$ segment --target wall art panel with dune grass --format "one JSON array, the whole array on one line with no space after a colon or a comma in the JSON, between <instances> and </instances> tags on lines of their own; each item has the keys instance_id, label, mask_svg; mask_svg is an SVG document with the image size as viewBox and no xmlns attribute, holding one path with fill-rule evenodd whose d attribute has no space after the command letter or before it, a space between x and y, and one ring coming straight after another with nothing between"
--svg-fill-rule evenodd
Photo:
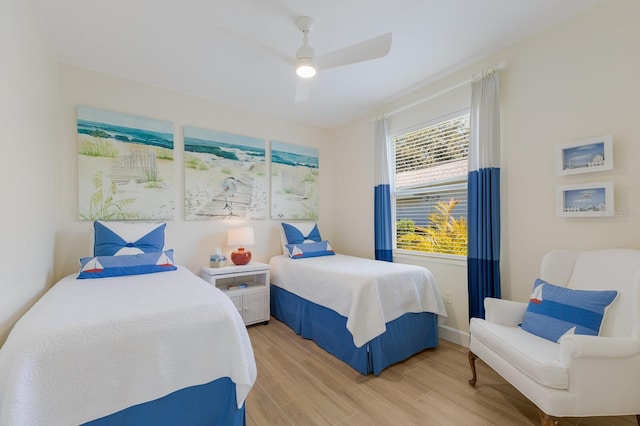
<instances>
[{"instance_id":1,"label":"wall art panel with dune grass","mask_svg":"<svg viewBox=\"0 0 640 426\"><path fill-rule=\"evenodd\" d=\"M319 208L319 159L318 150L314 148L275 141L271 141L271 219L317 220Z\"/></svg>"},{"instance_id":2,"label":"wall art panel with dune grass","mask_svg":"<svg viewBox=\"0 0 640 426\"><path fill-rule=\"evenodd\" d=\"M79 219L88 221L99 220L137 220L174 219L176 192L174 155L173 126L171 122L115 112L79 105L77 109L77 139L78 153Z\"/></svg>"}]
</instances>

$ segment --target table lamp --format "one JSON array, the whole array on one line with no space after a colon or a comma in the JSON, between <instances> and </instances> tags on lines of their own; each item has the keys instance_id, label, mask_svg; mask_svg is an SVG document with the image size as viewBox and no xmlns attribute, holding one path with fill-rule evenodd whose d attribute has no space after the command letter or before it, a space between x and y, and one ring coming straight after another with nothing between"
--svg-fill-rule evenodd
<instances>
[{"instance_id":1,"label":"table lamp","mask_svg":"<svg viewBox=\"0 0 640 426\"><path fill-rule=\"evenodd\" d=\"M239 247L231 253L231 260L236 265L245 265L250 262L252 256L250 251L245 249L244 246L254 244L255 242L254 232L253 227L244 227L232 228L228 230L228 245Z\"/></svg>"}]
</instances>

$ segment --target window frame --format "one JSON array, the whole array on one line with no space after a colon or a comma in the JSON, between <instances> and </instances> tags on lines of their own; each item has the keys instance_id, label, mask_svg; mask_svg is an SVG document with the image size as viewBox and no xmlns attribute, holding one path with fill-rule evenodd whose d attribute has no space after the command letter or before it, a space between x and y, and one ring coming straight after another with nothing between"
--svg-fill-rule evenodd
<instances>
[{"instance_id":1,"label":"window frame","mask_svg":"<svg viewBox=\"0 0 640 426\"><path fill-rule=\"evenodd\" d=\"M470 106L418 124L410 127L399 130L389 134L388 143L388 152L392 154L389 164L390 172L390 189L393 242L393 253L402 256L410 257L431 258L455 263L466 262L467 256L414 250L400 249L397 246L397 209L396 200L398 195L407 195L430 194L452 190L461 189L468 190L468 169L466 175L444 179L421 185L415 185L407 187L401 190L396 190L396 162L394 142L395 138L418 130L433 126L439 123L465 115L470 116ZM466 201L468 202L468 191Z\"/></svg>"}]
</instances>

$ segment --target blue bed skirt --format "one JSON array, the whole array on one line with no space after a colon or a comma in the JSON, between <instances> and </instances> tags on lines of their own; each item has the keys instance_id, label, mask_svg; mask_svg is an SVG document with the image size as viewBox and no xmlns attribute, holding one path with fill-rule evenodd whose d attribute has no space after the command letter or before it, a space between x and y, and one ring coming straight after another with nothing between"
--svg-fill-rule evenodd
<instances>
[{"instance_id":1,"label":"blue bed skirt","mask_svg":"<svg viewBox=\"0 0 640 426\"><path fill-rule=\"evenodd\" d=\"M242 426L246 425L245 404L241 409L237 409L235 385L228 376L205 384L186 388L179 390L159 399L130 407L118 412L84 424L94 426L133 426L152 425L157 426L196 425Z\"/></svg>"},{"instance_id":2,"label":"blue bed skirt","mask_svg":"<svg viewBox=\"0 0 640 426\"><path fill-rule=\"evenodd\" d=\"M271 314L277 319L285 323L297 334L312 340L325 350L364 375L370 374L379 375L384 368L404 360L421 351L438 345L437 315L432 313L408 313L386 324L386 332L359 348L353 343L353 337L346 327L347 318L327 308L306 300L290 292L271 284Z\"/></svg>"}]
</instances>

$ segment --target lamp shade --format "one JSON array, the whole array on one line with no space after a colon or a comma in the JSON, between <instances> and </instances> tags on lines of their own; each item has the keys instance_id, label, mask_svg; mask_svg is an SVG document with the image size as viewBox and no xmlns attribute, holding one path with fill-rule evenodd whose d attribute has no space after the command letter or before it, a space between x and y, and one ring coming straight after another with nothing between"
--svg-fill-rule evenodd
<instances>
[{"instance_id":1,"label":"lamp shade","mask_svg":"<svg viewBox=\"0 0 640 426\"><path fill-rule=\"evenodd\" d=\"M241 247L247 245L251 245L255 243L254 231L252 227L239 227L237 228L232 228L228 230L228 246L234 246Z\"/></svg>"}]
</instances>

